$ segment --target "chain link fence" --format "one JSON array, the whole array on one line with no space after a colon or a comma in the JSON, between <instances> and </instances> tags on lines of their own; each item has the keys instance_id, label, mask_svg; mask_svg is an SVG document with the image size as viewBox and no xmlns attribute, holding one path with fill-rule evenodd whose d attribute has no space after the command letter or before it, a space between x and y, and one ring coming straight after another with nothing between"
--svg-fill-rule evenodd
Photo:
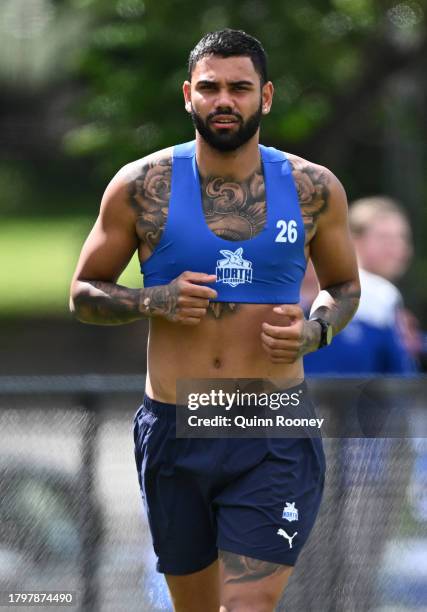
<instances>
[{"instance_id":1,"label":"chain link fence","mask_svg":"<svg viewBox=\"0 0 427 612\"><path fill-rule=\"evenodd\" d=\"M72 608L84 612L154 612L171 609L163 577L155 572L151 541L140 498L133 454L132 420L143 395L144 378L135 376L81 377L0 378L0 592L40 591L75 591L78 603ZM303 552L278 610L289 612L342 612L427 610L427 575L419 566L427 567L427 507L426 467L421 463L427 454L426 441L427 406L418 400L407 418L408 436L389 438L326 438L324 442L328 468L325 493L317 523ZM327 380L310 383L316 400L327 409L331 386ZM416 382L401 381L398 385L417 385L419 397L426 397L426 381L421 379ZM405 566L416 558L412 574L405 575ZM419 436L417 445L411 435Z\"/></svg>"}]
</instances>

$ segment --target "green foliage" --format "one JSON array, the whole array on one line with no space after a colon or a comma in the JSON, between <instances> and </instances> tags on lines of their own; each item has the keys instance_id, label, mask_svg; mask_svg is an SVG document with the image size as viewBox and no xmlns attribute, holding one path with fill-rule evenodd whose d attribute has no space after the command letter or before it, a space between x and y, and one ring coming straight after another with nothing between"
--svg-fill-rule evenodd
<instances>
[{"instance_id":1,"label":"green foliage","mask_svg":"<svg viewBox=\"0 0 427 612\"><path fill-rule=\"evenodd\" d=\"M279 1L262 2L258 0L239 2L220 1L213 5L207 0L197 2L141 0L120 0L112 3L86 2L97 18L80 56L79 74L84 76L88 87L86 97L80 109L84 125L69 133L65 140L66 151L76 154L92 154L102 161L102 171L107 175L124 163L152 151L192 137L192 127L183 110L181 85L186 75L186 62L189 51L206 31L227 26L244 29L256 36L264 43L270 58L271 75L277 86L276 97L272 115L265 123L264 132L266 139L280 145L287 141L298 141L308 138L328 117L332 111L330 98L346 89L361 67L361 59L355 49L363 47L364 41L372 35L385 15L379 15L374 0L286 3Z\"/></svg>"},{"instance_id":2,"label":"green foliage","mask_svg":"<svg viewBox=\"0 0 427 612\"><path fill-rule=\"evenodd\" d=\"M427 253L425 200L427 184L423 163L427 153L425 129L427 0L229 0L106 0L4 0L0 5L0 97L7 117L0 125L5 152L0 161L0 209L3 214L40 217L34 231L24 223L22 233L7 225L1 230L0 247L10 286L17 290L13 303L27 307L13 274L20 280L23 268L18 256L11 259L10 250L15 249L5 233L9 228L23 258L31 244L33 255L27 264L58 266L55 287L71 274L53 237L60 234L63 246L72 244L56 225L43 226L42 216L95 215L104 186L122 165L158 149L193 138L194 131L183 105L181 89L189 51L206 32L224 27L243 29L259 38L267 50L275 94L272 111L262 125L262 142L289 150L331 167L345 185L350 199L382 191L399 198L409 211L415 230L418 273L426 269ZM58 252L55 262L37 258L34 239L41 233L40 253ZM419 283L413 291L427 303L425 284Z\"/></svg>"},{"instance_id":3,"label":"green foliage","mask_svg":"<svg viewBox=\"0 0 427 612\"><path fill-rule=\"evenodd\" d=\"M37 88L62 80L72 67L75 52L86 35L89 15L64 2L54 3L49 0L3 0L0 5L0 79L9 86Z\"/></svg>"},{"instance_id":4,"label":"green foliage","mask_svg":"<svg viewBox=\"0 0 427 612\"><path fill-rule=\"evenodd\" d=\"M81 51L77 74L84 77L87 85L86 96L80 108L82 124L65 137L65 148L71 154L97 156L99 173L107 178L122 164L155 150L192 137L192 126L183 109L181 87L186 75L186 62L189 51L206 31L226 27L242 28L258 37L264 44L269 55L271 76L277 88L272 113L263 126L263 139L280 147L290 144L307 143L335 114L336 100L355 88L369 67L371 46L377 41L386 40L413 42L419 38L425 25L425 0L379 3L375 0L325 0L292 2L251 0L241 1L219 0L214 4L207 0L190 1L120 0L113 2L75 0L74 5L85 6L92 12L93 26Z\"/></svg>"}]
</instances>

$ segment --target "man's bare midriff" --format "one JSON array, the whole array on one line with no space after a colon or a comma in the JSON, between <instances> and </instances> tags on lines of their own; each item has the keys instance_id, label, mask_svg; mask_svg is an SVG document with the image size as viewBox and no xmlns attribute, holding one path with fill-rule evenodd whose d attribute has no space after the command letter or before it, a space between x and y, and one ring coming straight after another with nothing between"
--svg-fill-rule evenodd
<instances>
[{"instance_id":1,"label":"man's bare midriff","mask_svg":"<svg viewBox=\"0 0 427 612\"><path fill-rule=\"evenodd\" d=\"M275 325L283 324L283 317L273 312L273 304L239 304L238 311L226 314L217 319L208 315L196 326L179 325L160 318L155 318L150 321L150 331L148 347L148 370L146 391L151 398L161 402L176 403L176 382L180 379L239 378L258 378L280 379L291 386L292 382L303 379L303 369L302 358L291 364L275 364L270 361L261 344L261 328L263 321Z\"/></svg>"}]
</instances>

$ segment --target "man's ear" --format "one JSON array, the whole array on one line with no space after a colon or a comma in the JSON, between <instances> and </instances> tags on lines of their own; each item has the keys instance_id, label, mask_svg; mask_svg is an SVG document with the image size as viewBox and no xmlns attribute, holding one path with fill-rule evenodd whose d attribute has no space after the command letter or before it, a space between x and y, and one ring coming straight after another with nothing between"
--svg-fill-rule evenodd
<instances>
[{"instance_id":1,"label":"man's ear","mask_svg":"<svg viewBox=\"0 0 427 612\"><path fill-rule=\"evenodd\" d=\"M271 81L267 81L269 82L265 83L262 89L262 114L268 114L270 111L272 103L274 91L274 87Z\"/></svg>"},{"instance_id":2,"label":"man's ear","mask_svg":"<svg viewBox=\"0 0 427 612\"><path fill-rule=\"evenodd\" d=\"M186 80L183 85L183 92L185 104L185 110L189 113L191 113L192 109L191 100L191 83L187 80Z\"/></svg>"}]
</instances>

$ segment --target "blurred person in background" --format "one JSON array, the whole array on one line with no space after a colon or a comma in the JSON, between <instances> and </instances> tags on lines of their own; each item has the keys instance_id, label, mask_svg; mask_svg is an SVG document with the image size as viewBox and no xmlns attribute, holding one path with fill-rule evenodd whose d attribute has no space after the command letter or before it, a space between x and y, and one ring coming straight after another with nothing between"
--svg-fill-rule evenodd
<instances>
[{"instance_id":1,"label":"blurred person in background","mask_svg":"<svg viewBox=\"0 0 427 612\"><path fill-rule=\"evenodd\" d=\"M401 278L408 268L413 252L412 235L408 220L402 208L393 199L383 196L359 199L351 205L349 211L349 221L358 259L362 292L358 310L352 321L334 340L333 345L325 348L321 355L314 353L304 358L307 371L318 374L379 375L406 374L416 371L416 362L422 348L422 338L414 315L405 309L402 295L393 282ZM317 280L312 267L308 267L302 288L302 306L307 312L317 292Z\"/></svg>"},{"instance_id":2,"label":"blurred person in background","mask_svg":"<svg viewBox=\"0 0 427 612\"><path fill-rule=\"evenodd\" d=\"M413 255L412 234L407 216L402 207L394 200L386 196L375 196L358 199L352 203L349 210L349 218L353 239L356 246L359 265L363 269L386 279L393 283L398 281L406 272Z\"/></svg>"},{"instance_id":3,"label":"blurred person in background","mask_svg":"<svg viewBox=\"0 0 427 612\"><path fill-rule=\"evenodd\" d=\"M350 208L349 217L351 229L357 252L359 264L367 293L371 290L382 292L387 290L395 295L391 297L390 304L391 308L395 310L402 340L412 357L418 361L423 351L423 339L418 322L413 313L404 306L404 300L395 285L405 274L411 261L413 254L412 232L407 215L403 207L395 200L386 196L374 196L359 199L353 202ZM375 275L389 281L388 288L382 288L380 282L370 275Z\"/></svg>"},{"instance_id":4,"label":"blurred person in background","mask_svg":"<svg viewBox=\"0 0 427 612\"><path fill-rule=\"evenodd\" d=\"M405 305L402 296L393 283L398 282L407 271L414 253L411 228L404 208L395 200L385 196L375 196L356 200L350 207L349 219L359 261L362 290L361 300L355 323L365 312L371 313L376 303L376 293L381 296L385 290L395 294L391 301L396 314L397 322L394 326L398 332L399 345L395 349L402 359L400 366L394 373L403 375L414 373L420 368L424 370L427 362L426 355L427 335L421 332L419 323L416 317ZM416 519L427 521L427 492L425 485L427 478L427 446L425 438L413 438L413 448L416 453L412 478L411 490L419 492L410 496L412 513ZM415 436L425 431L425 420L418 423L413 423L412 431ZM412 363L407 360L401 351L402 343L409 355ZM387 287L382 291L381 279L388 281ZM397 367L398 359L391 358ZM344 330L344 338L347 331L351 327Z\"/></svg>"},{"instance_id":5,"label":"blurred person in background","mask_svg":"<svg viewBox=\"0 0 427 612\"><path fill-rule=\"evenodd\" d=\"M414 371L414 361L404 342L397 314L397 307L400 303L400 295L397 289L388 281L359 269L362 291L359 308L355 316L346 328L336 335L332 344L324 348L323 353L313 353L305 356L304 361L306 372L310 375L339 375L358 376L381 375L401 375ZM313 266L309 263L302 286L301 303L304 310L307 314L318 291L318 282Z\"/></svg>"}]
</instances>

